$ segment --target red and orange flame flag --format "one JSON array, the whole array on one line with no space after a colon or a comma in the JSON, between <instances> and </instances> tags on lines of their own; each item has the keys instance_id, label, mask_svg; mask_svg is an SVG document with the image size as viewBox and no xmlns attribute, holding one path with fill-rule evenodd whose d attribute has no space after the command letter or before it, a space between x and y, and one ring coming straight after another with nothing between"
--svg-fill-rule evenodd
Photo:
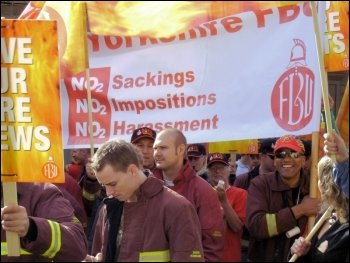
<instances>
[{"instance_id":1,"label":"red and orange flame flag","mask_svg":"<svg viewBox=\"0 0 350 263\"><path fill-rule=\"evenodd\" d=\"M61 64L67 69L74 71L80 66L76 64L86 63L86 60L76 59L86 46L82 30L87 27L88 31L98 35L118 35L131 36L140 35L152 37L168 37L194 27L203 22L238 13L301 3L298 1L253 1L249 2L245 1L226 2L222 1L177 1L173 2L141 1L93 1L59 2L31 1L19 18L24 19L57 19L61 51L66 54ZM349 66L348 50L349 38L349 24L348 17L349 5L347 1L330 1L327 5L326 15L327 25L324 37L325 47L325 63L327 71L339 71L348 70ZM305 11L309 3L305 2Z\"/></svg>"},{"instance_id":2,"label":"red and orange flame flag","mask_svg":"<svg viewBox=\"0 0 350 263\"><path fill-rule=\"evenodd\" d=\"M87 31L86 22L87 24L86 11L86 3L82 1L57 2L55 1L50 2L36 1L31 1L19 18L22 19L49 19L56 20L59 34L59 46L61 78L65 80L65 78L83 71L88 67L88 62L86 38Z\"/></svg>"},{"instance_id":3,"label":"red and orange flame flag","mask_svg":"<svg viewBox=\"0 0 350 263\"><path fill-rule=\"evenodd\" d=\"M221 1L176 1L170 2L148 1L113 1L103 2L91 1L87 3L89 31L97 35L117 35L130 36L165 37L169 37L193 28L202 23L230 15L248 11L260 10L260 9L297 4L301 1L250 1L252 2L242 1L229 2Z\"/></svg>"},{"instance_id":4,"label":"red and orange flame flag","mask_svg":"<svg viewBox=\"0 0 350 263\"><path fill-rule=\"evenodd\" d=\"M349 1L327 1L326 8L326 30L324 38L325 65L326 71L330 72L343 71L349 70Z\"/></svg>"}]
</instances>

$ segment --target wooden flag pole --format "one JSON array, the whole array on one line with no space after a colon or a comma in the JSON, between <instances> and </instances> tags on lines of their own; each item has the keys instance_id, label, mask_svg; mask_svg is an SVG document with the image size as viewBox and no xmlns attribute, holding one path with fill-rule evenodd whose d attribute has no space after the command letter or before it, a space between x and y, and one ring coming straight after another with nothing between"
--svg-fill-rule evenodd
<instances>
[{"instance_id":1,"label":"wooden flag pole","mask_svg":"<svg viewBox=\"0 0 350 263\"><path fill-rule=\"evenodd\" d=\"M17 195L17 183L15 182L2 182L3 191L4 205L4 206L18 204ZM20 257L20 241L18 233L9 231L6 231L7 253L8 256Z\"/></svg>"},{"instance_id":2,"label":"wooden flag pole","mask_svg":"<svg viewBox=\"0 0 350 263\"><path fill-rule=\"evenodd\" d=\"M91 158L94 154L94 145L93 130L92 121L93 123L92 108L92 100L91 93L90 80L89 67L88 67L85 72L86 76L87 86L86 85L87 91L88 109L88 124L89 136L90 146L90 150Z\"/></svg>"},{"instance_id":3,"label":"wooden flag pole","mask_svg":"<svg viewBox=\"0 0 350 263\"><path fill-rule=\"evenodd\" d=\"M319 132L313 132L312 135L312 139L311 160L310 179L310 183L309 196L313 198L317 198L317 194L318 190L317 185L317 180L318 182L317 175L318 154L319 146ZM309 216L308 219L308 230L311 230L314 225L315 221L315 216Z\"/></svg>"},{"instance_id":4,"label":"wooden flag pole","mask_svg":"<svg viewBox=\"0 0 350 263\"><path fill-rule=\"evenodd\" d=\"M332 206L329 206L327 210L326 210L322 216L316 224L312 229L308 235L307 234L306 240L310 241L315 234L323 224L330 216L332 212L333 208ZM298 256L299 255L294 254L290 260L288 261L291 262L295 262L297 260Z\"/></svg>"},{"instance_id":5,"label":"wooden flag pole","mask_svg":"<svg viewBox=\"0 0 350 263\"><path fill-rule=\"evenodd\" d=\"M333 131L331 115L329 103L328 83L324 62L324 53L321 45L320 32L318 21L316 8L315 3L314 1L310 1L313 20L314 29L315 33L317 50L319 62L319 69L321 77L321 81L322 93L324 109L325 112L326 126L327 133L332 133Z\"/></svg>"},{"instance_id":6,"label":"wooden flag pole","mask_svg":"<svg viewBox=\"0 0 350 263\"><path fill-rule=\"evenodd\" d=\"M332 133L333 129L332 126L332 122L330 108L329 104L328 83L327 77L324 64L324 53L321 44L320 33L315 2L311 0L311 8L316 41L317 50L319 62L319 69L321 77L321 81L322 93L325 115L326 121L326 129L328 133ZM316 166L318 162L319 133L312 133L312 166L310 180L310 197L317 197L317 171ZM311 229L315 221L315 217L308 217L308 229ZM309 234L308 237L312 238L313 234L315 233L314 229L317 225L315 226ZM335 157L333 154L332 159L334 163Z\"/></svg>"},{"instance_id":7,"label":"wooden flag pole","mask_svg":"<svg viewBox=\"0 0 350 263\"><path fill-rule=\"evenodd\" d=\"M90 146L90 150L91 158L94 154L94 144L93 131L93 127L92 122L93 124L92 105L92 98L91 93L90 78L89 57L88 47L87 40L87 8L86 3L83 4L84 10L83 28L84 33L83 35L84 39L85 59L85 63L84 63L86 68L85 72L86 82L87 97L88 105L88 126L89 136Z\"/></svg>"}]
</instances>

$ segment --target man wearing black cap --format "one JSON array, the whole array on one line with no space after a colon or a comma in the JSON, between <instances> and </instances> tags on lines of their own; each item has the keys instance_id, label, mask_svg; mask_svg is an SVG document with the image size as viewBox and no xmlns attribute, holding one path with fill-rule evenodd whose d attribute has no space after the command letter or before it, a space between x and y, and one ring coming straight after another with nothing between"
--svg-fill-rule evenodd
<instances>
[{"instance_id":1,"label":"man wearing black cap","mask_svg":"<svg viewBox=\"0 0 350 263\"><path fill-rule=\"evenodd\" d=\"M207 173L206 174L207 169L206 160L206 149L204 145L199 143L195 144L189 144L187 148L187 156L191 166L196 171L197 175L201 177L206 180L208 180Z\"/></svg>"},{"instance_id":2,"label":"man wearing black cap","mask_svg":"<svg viewBox=\"0 0 350 263\"><path fill-rule=\"evenodd\" d=\"M155 140L156 136L156 132L153 130L147 127L142 127L135 130L134 131L131 138L131 143L135 145L141 151L143 158L143 167L144 169L148 169L152 171L156 168L153 155L154 151L153 148L153 144Z\"/></svg>"},{"instance_id":3,"label":"man wearing black cap","mask_svg":"<svg viewBox=\"0 0 350 263\"><path fill-rule=\"evenodd\" d=\"M274 159L274 149L277 138L266 138L268 139L263 139L259 140L259 154L260 164L255 167L254 169L247 173L241 175L237 177L234 183L234 186L247 190L249 186L251 180L260 174L271 173L275 172Z\"/></svg>"},{"instance_id":4,"label":"man wearing black cap","mask_svg":"<svg viewBox=\"0 0 350 263\"><path fill-rule=\"evenodd\" d=\"M247 190L250 184L251 180L259 175L268 173L273 174L275 170L274 161L274 149L277 138L268 138L259 140L259 154L260 164L254 168L250 172L242 174L243 175L238 176L234 182L234 186ZM244 227L243 234L241 238L241 255L242 257L240 261L245 262L247 258L248 249L249 245L249 240L250 236L248 231L246 227Z\"/></svg>"}]
</instances>

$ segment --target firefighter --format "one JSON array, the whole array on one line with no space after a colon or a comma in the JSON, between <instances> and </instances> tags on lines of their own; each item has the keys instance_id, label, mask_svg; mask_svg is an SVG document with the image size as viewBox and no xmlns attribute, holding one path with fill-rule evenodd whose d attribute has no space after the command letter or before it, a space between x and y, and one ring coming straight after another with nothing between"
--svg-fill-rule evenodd
<instances>
[{"instance_id":1,"label":"firefighter","mask_svg":"<svg viewBox=\"0 0 350 263\"><path fill-rule=\"evenodd\" d=\"M19 261L32 262L55 261L80 261L84 259L87 253L87 243L83 228L81 224L74 214L74 210L69 201L65 199L60 191L55 185L48 183L17 183L18 205L8 205L1 208L1 219L2 223L1 236L1 262ZM9 231L17 233L20 238L20 257L9 257L5 231Z\"/></svg>"}]
</instances>

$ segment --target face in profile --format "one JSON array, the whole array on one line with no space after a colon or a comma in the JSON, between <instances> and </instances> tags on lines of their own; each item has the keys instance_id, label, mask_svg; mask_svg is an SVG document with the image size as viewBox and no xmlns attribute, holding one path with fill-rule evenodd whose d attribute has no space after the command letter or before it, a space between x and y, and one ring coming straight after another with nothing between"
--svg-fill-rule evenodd
<instances>
[{"instance_id":1,"label":"face in profile","mask_svg":"<svg viewBox=\"0 0 350 263\"><path fill-rule=\"evenodd\" d=\"M175 166L180 162L181 164L183 156L184 155L181 156L179 149L179 147L176 147L176 144L174 136L173 137L171 133L159 133L154 143L154 157L157 169L166 170L170 169Z\"/></svg>"},{"instance_id":2,"label":"face in profile","mask_svg":"<svg viewBox=\"0 0 350 263\"><path fill-rule=\"evenodd\" d=\"M81 165L85 165L87 163L90 156L90 149L73 149L71 153L72 159L76 163Z\"/></svg>"},{"instance_id":3,"label":"face in profile","mask_svg":"<svg viewBox=\"0 0 350 263\"><path fill-rule=\"evenodd\" d=\"M235 174L236 172L237 167L235 159L234 161L233 158L230 157L229 160L229 164L230 168L229 166L230 170L230 174Z\"/></svg>"},{"instance_id":4,"label":"face in profile","mask_svg":"<svg viewBox=\"0 0 350 263\"><path fill-rule=\"evenodd\" d=\"M191 156L189 156L188 159L190 163L190 164L195 171L197 172L201 170L205 165L206 156L205 155L201 155L199 156L195 156L197 157Z\"/></svg>"}]
</instances>

